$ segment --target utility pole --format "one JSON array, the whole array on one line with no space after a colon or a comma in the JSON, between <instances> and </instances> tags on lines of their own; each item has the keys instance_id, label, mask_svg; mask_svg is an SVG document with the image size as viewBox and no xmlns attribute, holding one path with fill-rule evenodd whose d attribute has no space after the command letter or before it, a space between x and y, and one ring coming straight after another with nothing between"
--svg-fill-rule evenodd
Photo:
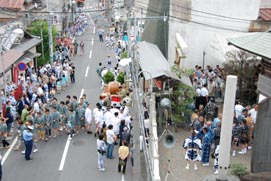
<instances>
[{"instance_id":1,"label":"utility pole","mask_svg":"<svg viewBox=\"0 0 271 181\"><path fill-rule=\"evenodd\" d=\"M42 56L44 59L44 50L43 37L43 25L41 22L40 27L40 36L42 40L41 44L42 48Z\"/></svg>"},{"instance_id":2,"label":"utility pole","mask_svg":"<svg viewBox=\"0 0 271 181\"><path fill-rule=\"evenodd\" d=\"M50 11L49 4L49 0L47 0L47 9L49 13L48 16L48 28L49 44L49 48L50 62L51 66L53 63L53 44L52 29L52 21L51 16L52 18L52 12Z\"/></svg>"}]
</instances>

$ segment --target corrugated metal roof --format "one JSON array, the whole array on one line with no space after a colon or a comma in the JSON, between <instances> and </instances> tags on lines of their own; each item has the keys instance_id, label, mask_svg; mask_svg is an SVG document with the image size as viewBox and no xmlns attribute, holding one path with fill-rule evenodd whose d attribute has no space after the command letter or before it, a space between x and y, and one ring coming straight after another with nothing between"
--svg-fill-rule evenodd
<instances>
[{"instance_id":1,"label":"corrugated metal roof","mask_svg":"<svg viewBox=\"0 0 271 181\"><path fill-rule=\"evenodd\" d=\"M249 52L265 58L271 59L271 48L270 50L271 44L271 32L260 32L258 33L252 33L251 35L243 36L235 38L231 38L227 39L228 43L233 45L239 48Z\"/></svg>"},{"instance_id":2,"label":"corrugated metal roof","mask_svg":"<svg viewBox=\"0 0 271 181\"><path fill-rule=\"evenodd\" d=\"M25 0L0 0L0 8L16 9L21 10L23 6Z\"/></svg>"},{"instance_id":3,"label":"corrugated metal roof","mask_svg":"<svg viewBox=\"0 0 271 181\"><path fill-rule=\"evenodd\" d=\"M264 20L267 21L271 21L271 8L261 8L259 12L259 16Z\"/></svg>"}]
</instances>

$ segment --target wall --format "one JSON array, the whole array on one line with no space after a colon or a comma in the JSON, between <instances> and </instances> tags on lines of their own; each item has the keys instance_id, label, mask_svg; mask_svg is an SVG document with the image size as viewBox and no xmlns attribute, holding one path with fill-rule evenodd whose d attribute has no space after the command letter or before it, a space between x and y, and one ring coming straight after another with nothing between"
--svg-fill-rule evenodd
<instances>
[{"instance_id":1,"label":"wall","mask_svg":"<svg viewBox=\"0 0 271 181\"><path fill-rule=\"evenodd\" d=\"M271 0L261 0L261 2L260 7L263 8L271 8Z\"/></svg>"},{"instance_id":2,"label":"wall","mask_svg":"<svg viewBox=\"0 0 271 181\"><path fill-rule=\"evenodd\" d=\"M167 52L168 42L167 37L168 39L168 26L167 22L164 22L162 18L160 19L145 20L145 26L144 31L142 37L142 41L144 40L146 41L157 45L165 57L167 57ZM157 16L164 16L164 12L168 13L169 9L169 2L164 0L149 0L148 8L147 9L146 16L150 17Z\"/></svg>"},{"instance_id":3,"label":"wall","mask_svg":"<svg viewBox=\"0 0 271 181\"><path fill-rule=\"evenodd\" d=\"M259 10L260 0L251 0L249 4L246 0L203 0L171 0L170 14L171 16L169 23L168 46L168 58L171 65L174 63L176 42L174 33L179 32L188 45L188 49L187 58L180 64L185 67L192 68L197 64L202 65L203 59L203 51L217 33L220 34L229 34L237 32L247 32L250 24L250 20L254 20L257 19ZM205 60L205 65L209 64L216 65L216 61L208 62L208 56L206 53ZM176 13L176 7L179 7L179 14ZM224 17L231 17L231 19L227 19ZM201 12L208 12L209 14L203 13ZM216 15L218 16L210 15L210 13Z\"/></svg>"}]
</instances>

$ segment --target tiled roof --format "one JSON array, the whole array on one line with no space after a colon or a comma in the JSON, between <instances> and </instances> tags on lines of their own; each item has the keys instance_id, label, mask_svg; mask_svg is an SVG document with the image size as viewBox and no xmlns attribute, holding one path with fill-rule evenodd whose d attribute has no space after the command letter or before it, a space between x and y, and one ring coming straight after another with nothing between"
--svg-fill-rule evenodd
<instances>
[{"instance_id":1,"label":"tiled roof","mask_svg":"<svg viewBox=\"0 0 271 181\"><path fill-rule=\"evenodd\" d=\"M25 0L0 0L0 8L4 8L13 9L21 10L23 6Z\"/></svg>"},{"instance_id":2,"label":"tiled roof","mask_svg":"<svg viewBox=\"0 0 271 181\"><path fill-rule=\"evenodd\" d=\"M251 35L243 36L235 38L231 38L227 39L228 43L235 46L239 48L254 54L256 55L270 59L271 59L271 53L270 49L271 45L271 32L261 32L257 33L252 33Z\"/></svg>"},{"instance_id":3,"label":"tiled roof","mask_svg":"<svg viewBox=\"0 0 271 181\"><path fill-rule=\"evenodd\" d=\"M38 38L32 37L34 38L25 38L21 43L21 44L16 45L12 48L15 49L17 51L24 52L41 43L42 41L43 40Z\"/></svg>"},{"instance_id":4,"label":"tiled roof","mask_svg":"<svg viewBox=\"0 0 271 181\"><path fill-rule=\"evenodd\" d=\"M261 8L259 12L259 16L264 20L267 21L271 21L271 8Z\"/></svg>"}]
</instances>

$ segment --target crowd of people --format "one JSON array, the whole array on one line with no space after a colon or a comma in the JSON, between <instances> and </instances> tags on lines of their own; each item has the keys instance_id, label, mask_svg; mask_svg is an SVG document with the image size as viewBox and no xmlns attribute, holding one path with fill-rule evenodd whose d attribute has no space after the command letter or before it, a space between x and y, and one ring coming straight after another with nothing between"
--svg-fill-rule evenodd
<instances>
[{"instance_id":1,"label":"crowd of people","mask_svg":"<svg viewBox=\"0 0 271 181\"><path fill-rule=\"evenodd\" d=\"M223 69L218 66L214 69L208 65L204 71L200 66L195 66L195 71L193 75L193 85L197 95L195 99L195 110L191 117L191 136L185 139L183 146L186 150L185 158L187 161L186 169L189 169L190 163L194 161L194 170L198 170L197 162L201 162L203 166L210 166L210 156L214 157L214 174L218 174L218 162L219 148L222 120L222 114L219 112L218 107L215 102L216 98L223 95L224 87ZM240 101L237 100L234 108L234 116L232 120L233 124L232 133L232 156L236 157L238 153L242 155L247 154L248 150L252 149L253 139L253 131L257 116L258 104L252 106L243 106ZM240 151L238 151L240 145Z\"/></svg>"},{"instance_id":2,"label":"crowd of people","mask_svg":"<svg viewBox=\"0 0 271 181\"><path fill-rule=\"evenodd\" d=\"M7 82L2 98L2 104L7 106L5 113L1 114L0 125L0 131L2 144L4 148L9 148L8 136L18 136L18 140L13 151L21 151L27 161L32 159L31 153L39 152L38 143L42 141L47 142L51 139L56 139L63 134L68 134L68 139L72 139L76 135L84 132L88 134L93 134L97 139L98 167L99 171L105 171L105 158L114 160L114 156L118 155L118 171L125 174L127 160L131 157L131 162L133 167L133 153L134 147L131 141L132 120L129 109L124 100L121 105L111 104L101 98L94 109L90 105L85 94L78 100L77 96L73 96L67 95L65 100L58 100L56 94L61 93L68 88L71 84L75 83L75 64L70 62L72 57L76 56L79 51L78 46L80 49L80 55L84 54L84 44L82 40L79 45L76 40L72 40L71 37L65 36L56 39L56 50L54 54L54 62L51 66L49 62L42 66L39 66L37 69L30 64L27 64L27 69L18 76L18 82ZM101 80L106 71L112 71L116 77L119 71L117 61L114 70L112 60L109 55L104 63L104 67L100 63L101 70L98 74ZM19 100L15 99L14 92L20 85L22 89L22 95ZM116 43L116 55L121 55L119 49L124 50L120 47L120 43ZM115 145L119 145L118 153L113 153Z\"/></svg>"}]
</instances>

